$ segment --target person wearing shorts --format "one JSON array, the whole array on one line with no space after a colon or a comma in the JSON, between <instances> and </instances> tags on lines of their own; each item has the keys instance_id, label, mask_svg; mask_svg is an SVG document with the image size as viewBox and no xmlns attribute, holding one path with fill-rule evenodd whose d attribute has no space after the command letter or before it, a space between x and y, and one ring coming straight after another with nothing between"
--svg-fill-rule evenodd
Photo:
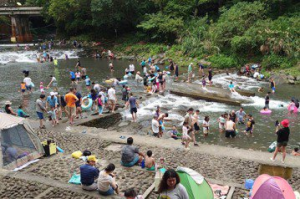
<instances>
[{"instance_id":1,"label":"person wearing shorts","mask_svg":"<svg viewBox=\"0 0 300 199\"><path fill-rule=\"evenodd\" d=\"M244 132L246 134L250 133L250 136L251 134L253 138L254 137L253 134L254 126L255 122L251 114L248 115L248 120L246 124L247 127L246 128Z\"/></svg>"},{"instance_id":2,"label":"person wearing shorts","mask_svg":"<svg viewBox=\"0 0 300 199\"><path fill-rule=\"evenodd\" d=\"M76 89L72 88L70 88L70 92L67 94L66 94L64 99L67 105L66 106L66 111L68 114L69 120L69 122L72 126L74 123L74 118L76 115L76 103L78 100L78 98L76 96Z\"/></svg>"},{"instance_id":3,"label":"person wearing shorts","mask_svg":"<svg viewBox=\"0 0 300 199\"><path fill-rule=\"evenodd\" d=\"M132 116L132 122L136 122L137 117L136 116L138 104L136 98L132 95L134 94L130 93L130 96L127 102L126 101L126 106L127 108L129 104L130 106L130 112Z\"/></svg>"},{"instance_id":4,"label":"person wearing shorts","mask_svg":"<svg viewBox=\"0 0 300 199\"><path fill-rule=\"evenodd\" d=\"M159 138L159 127L158 116L156 115L154 115L152 121L152 128L153 134L154 136Z\"/></svg>"},{"instance_id":5,"label":"person wearing shorts","mask_svg":"<svg viewBox=\"0 0 300 199\"><path fill-rule=\"evenodd\" d=\"M273 157L270 159L273 161L275 161L276 156L280 149L281 149L282 153L282 163L284 163L286 155L286 147L288 143L289 139L290 132L289 125L289 121L288 119L284 119L281 123L282 127L283 128L279 129L279 124L276 128L277 132L276 131L277 137L277 146L274 153Z\"/></svg>"},{"instance_id":6,"label":"person wearing shorts","mask_svg":"<svg viewBox=\"0 0 300 199\"><path fill-rule=\"evenodd\" d=\"M26 86L25 82L21 82L20 87L20 89L22 93L22 96L24 94L26 90Z\"/></svg>"},{"instance_id":7,"label":"person wearing shorts","mask_svg":"<svg viewBox=\"0 0 300 199\"><path fill-rule=\"evenodd\" d=\"M75 81L76 77L74 72L72 71L70 71L70 76L72 85L74 82L75 84Z\"/></svg>"},{"instance_id":8,"label":"person wearing shorts","mask_svg":"<svg viewBox=\"0 0 300 199\"><path fill-rule=\"evenodd\" d=\"M235 128L235 122L231 121L233 120L228 120L227 122L226 120L225 127L225 137L228 138L232 137L233 139L236 135L235 130L236 126Z\"/></svg>"},{"instance_id":9,"label":"person wearing shorts","mask_svg":"<svg viewBox=\"0 0 300 199\"><path fill-rule=\"evenodd\" d=\"M36 112L38 117L40 121L40 127L41 129L45 129L45 125L43 124L44 118L44 117L43 113L46 112L47 112L46 107L45 97L47 97L43 94L41 94L39 99L36 100Z\"/></svg>"},{"instance_id":10,"label":"person wearing shorts","mask_svg":"<svg viewBox=\"0 0 300 199\"><path fill-rule=\"evenodd\" d=\"M32 81L30 77L25 77L23 81L24 83L25 81L25 86L26 90L30 92L31 94L32 90L31 92L32 89L32 85L31 87L32 84Z\"/></svg>"},{"instance_id":11,"label":"person wearing shorts","mask_svg":"<svg viewBox=\"0 0 300 199\"><path fill-rule=\"evenodd\" d=\"M115 89L112 87L108 89L108 101L111 105L111 106L112 113L114 113L115 109L115 106L117 102L116 94L115 93Z\"/></svg>"}]
</instances>

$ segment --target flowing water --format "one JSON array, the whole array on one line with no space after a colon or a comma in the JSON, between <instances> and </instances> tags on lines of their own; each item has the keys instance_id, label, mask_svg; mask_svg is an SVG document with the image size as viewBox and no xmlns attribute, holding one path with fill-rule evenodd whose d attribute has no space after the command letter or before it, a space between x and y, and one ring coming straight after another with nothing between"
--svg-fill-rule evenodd
<instances>
[{"instance_id":1,"label":"flowing water","mask_svg":"<svg viewBox=\"0 0 300 199\"><path fill-rule=\"evenodd\" d=\"M163 96L153 97L150 96L142 102L141 106L138 112L139 121L146 126L149 126L154 111L157 105L162 107L163 112L169 112L169 117L174 121L165 123L167 127L176 124L179 130L186 110L190 107L200 110L200 124L205 115L210 116L210 134L205 140L203 137L197 138L202 142L213 144L265 151L270 144L276 139L275 130L275 121L289 118L291 125L290 148L300 144L300 118L299 114L289 114L286 107L291 97L295 97L300 99L300 85L279 85L275 94L271 94L270 99L270 107L273 111L271 115L261 115L259 112L264 105L264 94L259 94L254 97L250 97L251 104L243 104L245 112L253 115L256 122L254 133L254 137L248 137L240 133L245 129L244 125L238 125L239 133L236 139L225 139L223 134L219 134L217 119L222 113L240 109L239 107L226 105L221 103L207 102L169 94ZM56 50L51 52L51 55L59 59L58 67L54 67L53 63L36 63L37 51L0 52L0 106L4 106L5 101L10 100L13 104L12 106L15 111L21 103L24 107L24 111L30 114L32 118L36 118L35 111L35 101L41 93L38 88L40 81L44 82L44 87L50 82L50 75L54 75L57 79L60 93L65 93L70 86L69 70L75 70L77 59L76 51L70 50ZM109 60L104 59L80 58L81 65L87 68L87 75L94 81L101 83L107 77L123 77L125 68L131 63L135 64L136 70L140 70L140 66L135 62L121 60L113 62L115 70L112 74L108 68ZM238 86L243 89L256 92L258 87L264 87L268 91L268 84L263 82L258 82L252 78L242 77L232 74L228 76L223 74L213 76L213 83L219 85L227 89L229 82L232 81ZM29 70L33 82L36 86L32 95L26 94L23 96L18 92L20 84L24 77L22 70ZM129 84L133 91L142 91L142 86L138 87L133 80L129 80ZM131 116L128 110L122 112L123 120L130 120ZM87 92L82 81L79 85L84 95ZM234 94L235 98L250 98ZM70 59L68 60L64 59L66 53ZM51 90L46 90L47 93ZM197 81L194 83L201 83ZM120 87L116 89L119 91Z\"/></svg>"}]
</instances>

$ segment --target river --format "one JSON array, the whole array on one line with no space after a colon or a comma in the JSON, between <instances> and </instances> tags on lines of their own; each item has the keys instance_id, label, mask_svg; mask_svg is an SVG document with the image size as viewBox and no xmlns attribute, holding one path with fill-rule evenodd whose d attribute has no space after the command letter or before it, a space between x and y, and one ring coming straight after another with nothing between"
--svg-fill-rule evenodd
<instances>
[{"instance_id":1,"label":"river","mask_svg":"<svg viewBox=\"0 0 300 199\"><path fill-rule=\"evenodd\" d=\"M271 115L261 115L259 112L264 105L264 94L258 94L258 96L250 97L252 103L243 105L246 113L251 113L256 121L254 133L254 137L248 137L242 134L244 126L238 125L239 133L236 139L225 139L223 134L219 134L217 120L221 113L237 110L240 108L219 103L207 102L169 94L157 97L150 97L142 102L141 107L138 112L139 121L149 127L152 113L157 105L161 106L163 110L168 112L171 119L174 121L166 125L177 124L179 130L185 111L190 107L200 110L201 123L204 116L209 115L211 119L210 124L210 130L211 134L205 140L203 137L197 138L200 142L242 148L265 151L270 144L276 140L275 129L275 121L287 118L290 120L291 135L290 138L289 149L300 144L300 118L299 114L289 114L286 107L291 97L295 97L300 99L300 86L283 84L278 86L275 94L270 95L270 107L273 111ZM56 68L52 63L36 63L36 51L8 51L0 52L0 104L3 108L5 101L10 100L13 104L12 106L15 111L21 103L24 107L24 111L30 114L31 118L36 118L35 111L35 101L41 93L38 88L41 80L46 87L50 80L50 75L54 75L58 79L59 92L64 93L70 86L69 70L74 70L78 58L75 50L55 50L51 54L59 58L59 63ZM136 62L120 60L113 60L115 71L111 73L108 66L110 60L104 59L84 58L80 58L81 65L87 68L87 74L93 81L101 83L107 77L122 77L125 69L131 63L135 64L137 70L141 69ZM234 80L237 85L242 88L247 90L256 92L258 87L264 87L268 91L268 84L263 82L258 82L252 78L240 77L234 74L229 75L221 74L213 77L214 83L222 85L226 88L230 81ZM31 78L36 86L32 95L26 94L23 96L18 92L20 84L24 77L23 70L29 70ZM142 91L142 86L136 87L132 79L129 84L133 91ZM128 110L122 112L124 120L130 120L130 114ZM83 83L80 83L83 94L87 93ZM69 60L64 60L64 54L68 54ZM244 96L235 96L238 98Z\"/></svg>"}]
</instances>

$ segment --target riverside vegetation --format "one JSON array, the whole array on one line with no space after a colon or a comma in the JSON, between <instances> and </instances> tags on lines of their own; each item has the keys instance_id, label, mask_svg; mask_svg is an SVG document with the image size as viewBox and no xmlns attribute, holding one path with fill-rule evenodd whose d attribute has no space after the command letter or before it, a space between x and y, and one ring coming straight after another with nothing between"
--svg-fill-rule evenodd
<instances>
[{"instance_id":1,"label":"riverside vegetation","mask_svg":"<svg viewBox=\"0 0 300 199\"><path fill-rule=\"evenodd\" d=\"M163 53L181 66L185 66L191 61L205 60L212 63L212 67L223 68L236 67L248 63L260 62L265 70L279 71L284 70L295 76L300 75L299 53L300 7L299 1L293 0L264 0L256 1L224 0L108 0L27 0L25 4L43 6L45 19L54 21L57 28L57 36L82 41L102 41L103 37L114 41L114 50L128 55L138 55L146 57Z\"/></svg>"}]
</instances>

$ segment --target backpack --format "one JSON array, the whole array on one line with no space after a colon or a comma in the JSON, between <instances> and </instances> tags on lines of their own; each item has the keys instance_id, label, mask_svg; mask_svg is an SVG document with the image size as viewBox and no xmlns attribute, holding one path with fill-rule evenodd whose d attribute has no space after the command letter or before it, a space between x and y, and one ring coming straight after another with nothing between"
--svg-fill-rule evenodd
<instances>
[{"instance_id":1,"label":"backpack","mask_svg":"<svg viewBox=\"0 0 300 199\"><path fill-rule=\"evenodd\" d=\"M98 99L98 106L102 106L103 104L100 96Z\"/></svg>"}]
</instances>

